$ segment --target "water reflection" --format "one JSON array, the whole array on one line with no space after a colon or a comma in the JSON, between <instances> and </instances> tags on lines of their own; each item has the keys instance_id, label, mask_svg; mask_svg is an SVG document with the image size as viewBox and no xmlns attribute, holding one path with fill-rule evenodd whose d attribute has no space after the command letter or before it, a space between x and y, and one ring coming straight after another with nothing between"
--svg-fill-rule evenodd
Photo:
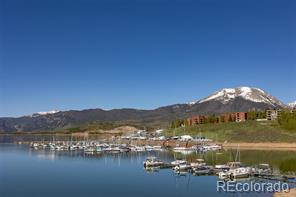
<instances>
[{"instance_id":1,"label":"water reflection","mask_svg":"<svg viewBox=\"0 0 296 197\"><path fill-rule=\"evenodd\" d=\"M236 193L230 194L216 192L216 186L217 176L194 176L190 173L178 174L174 173L171 169L153 169L147 172L143 167L143 161L149 156L155 156L165 161L169 162L178 157L189 160L193 160L196 158L204 158L207 163L222 163L231 159L231 151L224 151L218 154L210 152L204 154L195 152L189 155L185 155L168 151L134 152L114 154L85 154L81 151L63 151L35 150L30 148L26 145L6 144L7 145L0 144L0 175L0 188L1 196L17 197L18 196L39 196L41 192L43 197L56 196L70 196L74 197L83 196L142 196L146 197L157 196L168 196L173 197L186 196L190 197L203 196L223 197L234 196L252 197L259 196L266 196L271 197L271 194L258 194L248 193L240 194ZM289 152L271 153L278 158L273 159L272 157L256 158L255 156L269 155L269 151L241 151L241 161L245 163L258 163L264 160L269 163L280 166L282 162L289 163L293 161L287 161L294 156ZM256 180L265 182L267 180ZM252 180L243 180L246 182Z\"/></svg>"},{"instance_id":2,"label":"water reflection","mask_svg":"<svg viewBox=\"0 0 296 197\"><path fill-rule=\"evenodd\" d=\"M280 162L280 171L285 172L287 172L289 174L296 174L296 158L290 158L292 159L287 159L283 161Z\"/></svg>"},{"instance_id":3,"label":"water reflection","mask_svg":"<svg viewBox=\"0 0 296 197\"><path fill-rule=\"evenodd\" d=\"M38 155L37 153L37 158L43 160L55 160L55 154L54 153L50 153L46 154L39 153Z\"/></svg>"},{"instance_id":4,"label":"water reflection","mask_svg":"<svg viewBox=\"0 0 296 197\"><path fill-rule=\"evenodd\" d=\"M224 164L230 161L234 160L233 153L235 151L228 150L217 152L208 152L204 153L200 152L193 152L184 154L179 152L174 152L169 150L163 151L136 152L120 153L86 153L82 151L63 151L37 150L32 149L27 146L26 145L26 149L32 154L36 154L39 159L44 159L53 160L58 159L62 157L91 159L112 158L115 163L119 166L121 165L121 159L129 159L133 163L138 164L142 166L143 158L151 156L162 158L163 161L168 162L178 159L183 159L192 162L198 159L204 159L207 164L211 165ZM268 163L273 169L273 171L279 174L289 174L291 175L296 174L296 156L295 152L291 151L283 151L241 150L241 156L240 161L249 166L255 166L261 163ZM153 172L157 170L154 169Z\"/></svg>"},{"instance_id":5,"label":"water reflection","mask_svg":"<svg viewBox=\"0 0 296 197\"><path fill-rule=\"evenodd\" d=\"M265 150L267 151L259 150L241 150L241 160L244 164L249 165L257 165L261 163L268 163L272 166L273 170L279 173L290 174L296 174L296 151L273 151ZM205 160L209 165L223 164L234 160L235 150L230 149L225 151L217 152L210 152L204 153L192 151L178 152L172 152L170 151L149 153L143 156L149 156L150 153L154 156L161 157L166 160L170 160L178 158L185 159L189 161L193 161L197 158L201 158ZM68 135L5 135L1 134L0 137L0 143L12 143L28 141L52 141L53 139L62 141L67 140L83 140L84 137L78 136L72 137ZM37 151L34 151L34 153L43 153L38 157L46 159L47 158L51 160L57 159L56 157L64 156L71 157L79 157L90 158L94 157L98 158L104 155L92 154L83 154L77 151L65 152L52 152L48 151L42 152ZM120 159L122 157L129 157L133 160L135 160L139 163L143 162L140 159L142 153L130 153L126 155L122 154L116 156ZM101 139L106 136L90 136L90 140ZM27 149L31 152L33 150ZM52 155L46 155L50 153ZM120 161L118 161L118 162L120 166Z\"/></svg>"}]
</instances>

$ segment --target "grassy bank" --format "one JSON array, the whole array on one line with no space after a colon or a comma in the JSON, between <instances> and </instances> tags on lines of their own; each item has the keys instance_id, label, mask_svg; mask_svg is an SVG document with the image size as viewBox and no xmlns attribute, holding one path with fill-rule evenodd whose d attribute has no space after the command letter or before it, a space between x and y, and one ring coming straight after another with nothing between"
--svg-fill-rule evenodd
<instances>
[{"instance_id":1,"label":"grassy bank","mask_svg":"<svg viewBox=\"0 0 296 197\"><path fill-rule=\"evenodd\" d=\"M195 136L201 135L214 140L221 142L229 141L230 142L296 142L296 131L286 130L281 127L277 122L266 122L249 121L245 122L239 122L241 123L234 122L214 124L207 124L195 126L181 127L174 129L168 129L165 134L168 136L177 135L182 135L186 134L190 135Z\"/></svg>"}]
</instances>

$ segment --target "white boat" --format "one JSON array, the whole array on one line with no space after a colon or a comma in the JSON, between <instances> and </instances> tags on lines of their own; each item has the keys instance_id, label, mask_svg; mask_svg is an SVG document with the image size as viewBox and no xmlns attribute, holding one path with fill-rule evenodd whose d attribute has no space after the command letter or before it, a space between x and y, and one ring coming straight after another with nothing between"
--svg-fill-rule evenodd
<instances>
[{"instance_id":1,"label":"white boat","mask_svg":"<svg viewBox=\"0 0 296 197\"><path fill-rule=\"evenodd\" d=\"M227 178L231 179L248 178L251 174L251 168L249 167L240 167L238 168L231 169L228 171L222 172L221 171L218 175L220 179L227 179Z\"/></svg>"},{"instance_id":2,"label":"white boat","mask_svg":"<svg viewBox=\"0 0 296 197\"><path fill-rule=\"evenodd\" d=\"M215 165L215 169L220 170L229 170L230 169L229 165L222 164L220 165Z\"/></svg>"},{"instance_id":3,"label":"white boat","mask_svg":"<svg viewBox=\"0 0 296 197\"><path fill-rule=\"evenodd\" d=\"M192 169L191 165L187 164L181 164L179 165L178 165L174 167L173 166L173 170L178 171L186 171L190 169Z\"/></svg>"},{"instance_id":4,"label":"white boat","mask_svg":"<svg viewBox=\"0 0 296 197\"><path fill-rule=\"evenodd\" d=\"M208 175L213 174L214 171L212 167L208 166L201 166L199 167L193 167L193 173L196 175Z\"/></svg>"},{"instance_id":5,"label":"white boat","mask_svg":"<svg viewBox=\"0 0 296 197\"><path fill-rule=\"evenodd\" d=\"M159 151L163 149L162 148L161 146L153 146L153 150Z\"/></svg>"},{"instance_id":6,"label":"white boat","mask_svg":"<svg viewBox=\"0 0 296 197\"><path fill-rule=\"evenodd\" d=\"M248 178L251 174L251 168L247 167L239 167L241 168L232 169L228 172L230 173L230 178L238 179L239 178Z\"/></svg>"},{"instance_id":7,"label":"white boat","mask_svg":"<svg viewBox=\"0 0 296 197\"><path fill-rule=\"evenodd\" d=\"M222 146L215 144L211 145L205 145L200 147L200 150L203 151L217 151L222 149Z\"/></svg>"},{"instance_id":8,"label":"white boat","mask_svg":"<svg viewBox=\"0 0 296 197\"><path fill-rule=\"evenodd\" d=\"M89 147L83 150L85 151L83 152L92 153L96 151L96 149L92 147Z\"/></svg>"},{"instance_id":9,"label":"white boat","mask_svg":"<svg viewBox=\"0 0 296 197\"><path fill-rule=\"evenodd\" d=\"M175 166L180 165L188 163L184 160L177 159L177 160L171 162L171 165Z\"/></svg>"},{"instance_id":10,"label":"white boat","mask_svg":"<svg viewBox=\"0 0 296 197\"><path fill-rule=\"evenodd\" d=\"M148 167L155 167L164 165L164 162L160 160L155 157L148 157L143 163L145 168Z\"/></svg>"},{"instance_id":11,"label":"white boat","mask_svg":"<svg viewBox=\"0 0 296 197\"><path fill-rule=\"evenodd\" d=\"M234 169L237 168L242 167L242 163L240 162L228 162L227 165L228 165L230 169Z\"/></svg>"},{"instance_id":12,"label":"white boat","mask_svg":"<svg viewBox=\"0 0 296 197\"><path fill-rule=\"evenodd\" d=\"M190 163L191 166L194 167L199 167L206 166L206 164L204 160L202 159L196 159L195 162Z\"/></svg>"},{"instance_id":13,"label":"white boat","mask_svg":"<svg viewBox=\"0 0 296 197\"><path fill-rule=\"evenodd\" d=\"M102 147L98 146L97 148L96 146L96 152L103 152L104 151Z\"/></svg>"},{"instance_id":14,"label":"white boat","mask_svg":"<svg viewBox=\"0 0 296 197\"><path fill-rule=\"evenodd\" d=\"M128 147L120 147L121 152L128 152L132 150Z\"/></svg>"},{"instance_id":15,"label":"white boat","mask_svg":"<svg viewBox=\"0 0 296 197\"><path fill-rule=\"evenodd\" d=\"M110 147L103 149L107 152L113 153L117 153L121 152L121 149L118 147Z\"/></svg>"},{"instance_id":16,"label":"white boat","mask_svg":"<svg viewBox=\"0 0 296 197\"><path fill-rule=\"evenodd\" d=\"M104 143L102 144L98 145L104 148L108 148L110 145L106 143Z\"/></svg>"},{"instance_id":17,"label":"white boat","mask_svg":"<svg viewBox=\"0 0 296 197\"><path fill-rule=\"evenodd\" d=\"M228 172L230 171L220 171L218 174L219 179L225 179L229 178L229 173Z\"/></svg>"},{"instance_id":18,"label":"white boat","mask_svg":"<svg viewBox=\"0 0 296 197\"><path fill-rule=\"evenodd\" d=\"M142 152L146 151L145 147L141 146L135 146L135 147L134 151L138 152Z\"/></svg>"},{"instance_id":19,"label":"white boat","mask_svg":"<svg viewBox=\"0 0 296 197\"><path fill-rule=\"evenodd\" d=\"M257 175L261 176L264 175L268 175L272 174L272 170L269 164L259 164L258 167L253 170L253 172Z\"/></svg>"},{"instance_id":20,"label":"white boat","mask_svg":"<svg viewBox=\"0 0 296 197\"><path fill-rule=\"evenodd\" d=\"M192 138L190 135L184 135L179 137L181 138L178 140L182 141L186 141L185 142L193 140L193 136Z\"/></svg>"},{"instance_id":21,"label":"white boat","mask_svg":"<svg viewBox=\"0 0 296 197\"><path fill-rule=\"evenodd\" d=\"M55 150L60 151L65 149L64 146L60 145L56 145L55 148Z\"/></svg>"},{"instance_id":22,"label":"white boat","mask_svg":"<svg viewBox=\"0 0 296 197\"><path fill-rule=\"evenodd\" d=\"M220 179L223 179L230 178L230 174L233 172L230 170L234 170L242 167L242 163L240 162L229 162L225 165L216 165L215 168L217 172L218 170L218 175Z\"/></svg>"},{"instance_id":23,"label":"white boat","mask_svg":"<svg viewBox=\"0 0 296 197\"><path fill-rule=\"evenodd\" d=\"M194 148L190 147L177 147L173 148L173 151L176 152L183 154L190 154L194 152L196 150Z\"/></svg>"},{"instance_id":24,"label":"white boat","mask_svg":"<svg viewBox=\"0 0 296 197\"><path fill-rule=\"evenodd\" d=\"M31 143L31 147L34 148L38 148L39 144L37 143Z\"/></svg>"},{"instance_id":25,"label":"white boat","mask_svg":"<svg viewBox=\"0 0 296 197\"><path fill-rule=\"evenodd\" d=\"M71 145L69 148L69 150L74 150L78 149L78 146L74 145Z\"/></svg>"},{"instance_id":26,"label":"white boat","mask_svg":"<svg viewBox=\"0 0 296 197\"><path fill-rule=\"evenodd\" d=\"M218 173L222 172L229 171L230 167L227 165L223 164L221 165L216 165L215 164L214 169L218 176Z\"/></svg>"},{"instance_id":27,"label":"white boat","mask_svg":"<svg viewBox=\"0 0 296 197\"><path fill-rule=\"evenodd\" d=\"M157 138L159 139L158 140L162 141L167 139L166 138L165 136L161 136Z\"/></svg>"},{"instance_id":28,"label":"white boat","mask_svg":"<svg viewBox=\"0 0 296 197\"><path fill-rule=\"evenodd\" d=\"M55 150L55 145L53 144L49 144L49 149L51 150Z\"/></svg>"},{"instance_id":29,"label":"white boat","mask_svg":"<svg viewBox=\"0 0 296 197\"><path fill-rule=\"evenodd\" d=\"M146 151L152 151L153 149L153 147L149 145L148 145L144 146L144 147Z\"/></svg>"}]
</instances>

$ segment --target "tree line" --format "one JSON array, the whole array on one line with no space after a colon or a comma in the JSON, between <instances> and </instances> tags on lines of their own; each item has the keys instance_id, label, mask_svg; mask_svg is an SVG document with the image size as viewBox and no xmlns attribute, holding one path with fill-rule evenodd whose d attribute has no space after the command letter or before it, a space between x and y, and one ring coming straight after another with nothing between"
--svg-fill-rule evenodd
<instances>
[{"instance_id":1,"label":"tree line","mask_svg":"<svg viewBox=\"0 0 296 197\"><path fill-rule=\"evenodd\" d=\"M278 121L282 128L283 126L283 128L288 130L295 131L296 133L296 112L292 113L291 111L282 111L279 116Z\"/></svg>"}]
</instances>

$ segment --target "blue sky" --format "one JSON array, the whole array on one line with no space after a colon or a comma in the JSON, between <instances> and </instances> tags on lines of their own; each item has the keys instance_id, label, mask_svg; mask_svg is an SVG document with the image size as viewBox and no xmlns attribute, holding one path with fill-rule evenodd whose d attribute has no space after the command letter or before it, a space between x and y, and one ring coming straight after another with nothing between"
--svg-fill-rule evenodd
<instances>
[{"instance_id":1,"label":"blue sky","mask_svg":"<svg viewBox=\"0 0 296 197\"><path fill-rule=\"evenodd\" d=\"M95 108L111 109L116 108L135 108L150 109L169 104L184 103L202 98L223 87L252 86L261 88L272 94L284 102L296 100L296 24L296 0L230 0L168 1L87 0L0 0L0 116L19 116L39 111Z\"/></svg>"}]
</instances>

